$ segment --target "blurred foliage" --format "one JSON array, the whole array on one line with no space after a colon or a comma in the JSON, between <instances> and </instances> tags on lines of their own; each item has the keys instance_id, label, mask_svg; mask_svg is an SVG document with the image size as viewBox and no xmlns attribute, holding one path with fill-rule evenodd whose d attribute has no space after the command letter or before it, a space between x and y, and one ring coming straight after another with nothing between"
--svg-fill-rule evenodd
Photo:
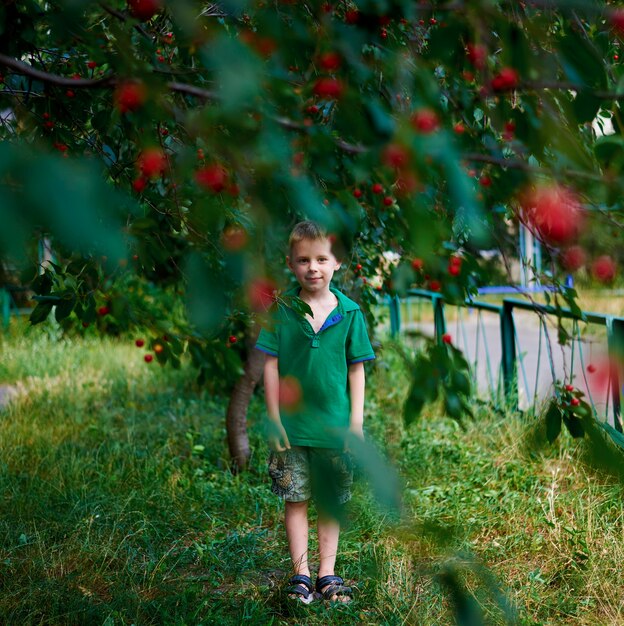
<instances>
[{"instance_id":1,"label":"blurred foliage","mask_svg":"<svg viewBox=\"0 0 624 626\"><path fill-rule=\"evenodd\" d=\"M0 256L37 277L41 259L28 252L38 237L52 235L57 258L33 284L39 300L31 321L39 322L52 312L62 324L95 324L114 333L147 328L162 348L156 360L176 364L187 351L208 380L223 380L226 387L239 373L248 348L243 340L263 313L255 296L268 284L279 290L286 286L285 241L290 227L303 217L319 221L333 233L345 259L339 285L369 309L383 293L400 293L413 283L441 291L455 301L508 266L492 263L492 250L508 262L523 214L518 198L534 183L568 186L589 213L583 235L588 256L619 255L615 238L602 235L620 230L624 180L620 107L622 83L620 9L608 2L422 2L383 0L335 3L231 0L217 4L145 1L140 12L121 2L34 1L6 4L0 11L0 208ZM546 242L546 257L554 262L544 278L560 286L563 271L556 263L566 248ZM434 354L445 346L434 346L425 367L433 367ZM400 256L398 266L388 262L388 250ZM450 255L460 256L462 264L449 263Z\"/></svg>"}]
</instances>

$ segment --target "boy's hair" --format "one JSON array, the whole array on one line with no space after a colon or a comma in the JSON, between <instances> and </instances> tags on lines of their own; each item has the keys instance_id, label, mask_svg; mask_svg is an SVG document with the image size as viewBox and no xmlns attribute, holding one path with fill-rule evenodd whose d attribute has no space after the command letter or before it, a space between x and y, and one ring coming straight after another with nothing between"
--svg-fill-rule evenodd
<instances>
[{"instance_id":1,"label":"boy's hair","mask_svg":"<svg viewBox=\"0 0 624 626\"><path fill-rule=\"evenodd\" d=\"M295 244L303 240L323 240L327 239L330 243L332 253L338 261L344 258L345 253L343 244L341 240L333 235L328 233L325 228L313 221L306 220L298 223L294 226L290 234L288 245L289 254L292 254L292 249Z\"/></svg>"},{"instance_id":2,"label":"boy's hair","mask_svg":"<svg viewBox=\"0 0 624 626\"><path fill-rule=\"evenodd\" d=\"M327 232L321 226L314 222L310 221L301 221L295 225L290 234L288 245L289 251L292 251L292 246L303 240L322 240L328 238Z\"/></svg>"}]
</instances>

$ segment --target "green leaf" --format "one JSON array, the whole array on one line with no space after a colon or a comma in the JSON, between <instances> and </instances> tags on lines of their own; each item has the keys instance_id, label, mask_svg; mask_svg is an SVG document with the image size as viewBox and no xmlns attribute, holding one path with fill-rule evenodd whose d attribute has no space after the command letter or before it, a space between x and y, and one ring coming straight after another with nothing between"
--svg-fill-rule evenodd
<instances>
[{"instance_id":1,"label":"green leaf","mask_svg":"<svg viewBox=\"0 0 624 626\"><path fill-rule=\"evenodd\" d=\"M284 303L301 316L304 317L307 315L313 316L313 312L310 306L304 301L300 298L296 296L289 296L285 295L280 298L284 301Z\"/></svg>"},{"instance_id":2,"label":"green leaf","mask_svg":"<svg viewBox=\"0 0 624 626\"><path fill-rule=\"evenodd\" d=\"M411 387L403 407L403 417L405 425L408 426L418 418L428 398L422 387L420 385L416 384Z\"/></svg>"},{"instance_id":3,"label":"green leaf","mask_svg":"<svg viewBox=\"0 0 624 626\"><path fill-rule=\"evenodd\" d=\"M49 271L46 270L35 278L31 284L31 288L36 294L43 295L48 295L52 288L53 282Z\"/></svg>"},{"instance_id":4,"label":"green leaf","mask_svg":"<svg viewBox=\"0 0 624 626\"><path fill-rule=\"evenodd\" d=\"M42 322L46 320L54 305L50 302L40 302L33 310L30 315L29 320L32 325L35 325Z\"/></svg>"},{"instance_id":5,"label":"green leaf","mask_svg":"<svg viewBox=\"0 0 624 626\"><path fill-rule=\"evenodd\" d=\"M56 305L55 312L55 319L60 322L68 317L72 312L74 308L76 301L75 297L69 296L71 297L64 298Z\"/></svg>"},{"instance_id":6,"label":"green leaf","mask_svg":"<svg viewBox=\"0 0 624 626\"><path fill-rule=\"evenodd\" d=\"M577 95L572 104L572 107L575 114L577 123L581 124L593 121L603 103L603 99L597 97L590 91L580 91Z\"/></svg>"},{"instance_id":7,"label":"green leaf","mask_svg":"<svg viewBox=\"0 0 624 626\"><path fill-rule=\"evenodd\" d=\"M589 86L605 89L607 85L607 79L604 60L587 37L570 30L559 43L560 59L565 72L571 81Z\"/></svg>"},{"instance_id":8,"label":"green leaf","mask_svg":"<svg viewBox=\"0 0 624 626\"><path fill-rule=\"evenodd\" d=\"M598 138L594 146L594 152L597 158L603 167L610 168L614 168L621 171L624 166L624 138L620 135L610 135Z\"/></svg>"},{"instance_id":9,"label":"green leaf","mask_svg":"<svg viewBox=\"0 0 624 626\"><path fill-rule=\"evenodd\" d=\"M552 401L547 410L545 416L547 442L552 443L556 440L560 433L562 425L562 416L560 408L555 401Z\"/></svg>"},{"instance_id":10,"label":"green leaf","mask_svg":"<svg viewBox=\"0 0 624 626\"><path fill-rule=\"evenodd\" d=\"M572 413L564 412L562 417L565 425L568 431L573 438L580 438L584 437L585 431L582 420L577 417Z\"/></svg>"}]
</instances>

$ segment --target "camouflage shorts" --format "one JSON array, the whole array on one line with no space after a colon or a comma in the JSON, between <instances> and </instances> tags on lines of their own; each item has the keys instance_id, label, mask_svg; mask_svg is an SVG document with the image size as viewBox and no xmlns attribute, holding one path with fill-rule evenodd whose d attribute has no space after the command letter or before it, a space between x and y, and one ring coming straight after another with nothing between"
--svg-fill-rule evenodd
<instances>
[{"instance_id":1,"label":"camouflage shorts","mask_svg":"<svg viewBox=\"0 0 624 626\"><path fill-rule=\"evenodd\" d=\"M339 449L294 446L283 452L270 452L268 469L272 482L272 492L290 502L300 502L313 498L317 503L326 502L330 505L343 504L351 498L351 489L353 481L353 468L350 454Z\"/></svg>"}]
</instances>

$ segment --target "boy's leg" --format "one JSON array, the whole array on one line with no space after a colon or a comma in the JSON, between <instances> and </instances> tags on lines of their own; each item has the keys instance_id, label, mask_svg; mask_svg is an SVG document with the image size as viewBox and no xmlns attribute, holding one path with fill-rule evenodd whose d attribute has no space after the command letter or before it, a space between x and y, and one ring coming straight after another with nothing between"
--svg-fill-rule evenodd
<instances>
[{"instance_id":1,"label":"boy's leg","mask_svg":"<svg viewBox=\"0 0 624 626\"><path fill-rule=\"evenodd\" d=\"M300 575L310 576L310 572L308 562L308 500L300 502L285 502L285 525L290 554L292 561L295 574Z\"/></svg>"},{"instance_id":2,"label":"boy's leg","mask_svg":"<svg viewBox=\"0 0 624 626\"><path fill-rule=\"evenodd\" d=\"M340 533L340 520L344 518L344 504L350 499L353 474L349 456L340 450L326 449L316 449L313 455L314 459L312 472L313 480L312 491L316 501L318 510L318 538L320 562L317 581L317 591L322 592L325 597L331 601L348 602L351 597L351 589L345 586L342 578L335 576L335 565ZM323 581L323 577L329 577L327 581ZM334 588L338 593L333 593Z\"/></svg>"},{"instance_id":3,"label":"boy's leg","mask_svg":"<svg viewBox=\"0 0 624 626\"><path fill-rule=\"evenodd\" d=\"M319 514L318 521L318 538L320 563L319 567L318 576L320 578L327 575L333 575L335 572L335 564L338 546L340 530L339 522L331 517L325 516Z\"/></svg>"}]
</instances>

